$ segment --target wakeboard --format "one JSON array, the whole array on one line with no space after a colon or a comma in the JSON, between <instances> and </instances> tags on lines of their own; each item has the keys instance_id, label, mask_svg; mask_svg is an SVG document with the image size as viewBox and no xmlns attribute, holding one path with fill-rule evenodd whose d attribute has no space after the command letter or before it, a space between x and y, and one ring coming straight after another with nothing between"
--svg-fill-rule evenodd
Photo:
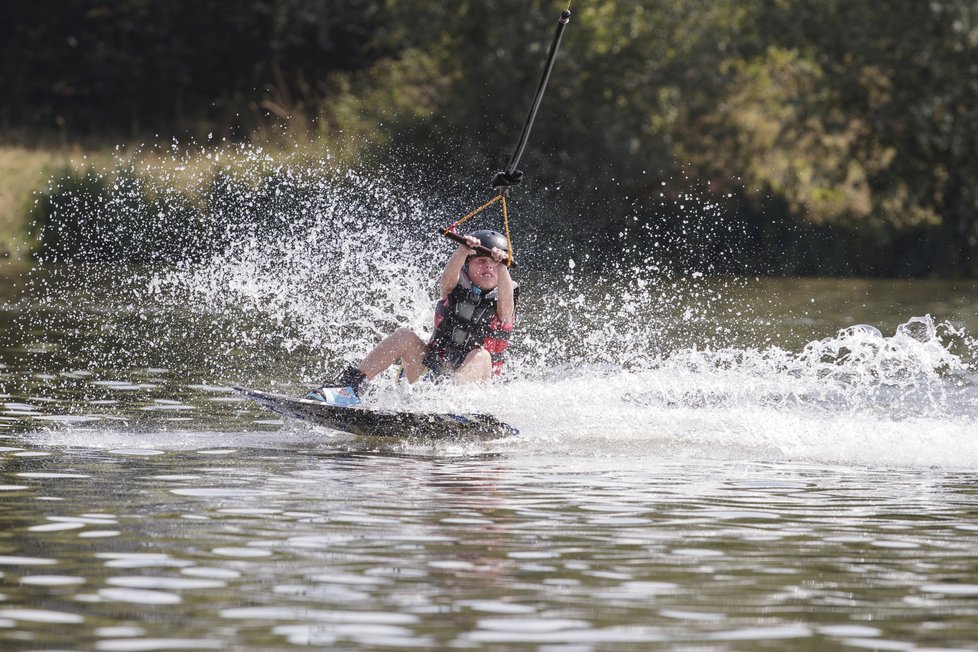
<instances>
[{"instance_id":1,"label":"wakeboard","mask_svg":"<svg viewBox=\"0 0 978 652\"><path fill-rule=\"evenodd\" d=\"M466 414L407 412L375 409L359 406L344 407L331 405L315 400L295 397L235 386L235 391L283 416L298 419L350 434L394 438L416 438L450 440L482 440L497 439L517 435L518 430L488 414Z\"/></svg>"}]
</instances>

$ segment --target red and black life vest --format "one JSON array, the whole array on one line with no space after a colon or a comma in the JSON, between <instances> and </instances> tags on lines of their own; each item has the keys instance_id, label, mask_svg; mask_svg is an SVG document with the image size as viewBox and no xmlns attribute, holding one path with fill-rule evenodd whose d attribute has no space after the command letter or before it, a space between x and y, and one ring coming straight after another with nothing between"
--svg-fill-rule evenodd
<instances>
[{"instance_id":1,"label":"red and black life vest","mask_svg":"<svg viewBox=\"0 0 978 652\"><path fill-rule=\"evenodd\" d=\"M508 324L503 324L497 314L497 290L483 291L471 282L463 270L458 283L447 298L438 302L435 313L435 331L428 345L428 352L424 360L426 365L436 371L453 371L461 365L467 355L475 348L481 347L490 352L494 374L501 373L504 357L515 323L515 316ZM518 286L514 285L514 304L518 296Z\"/></svg>"}]
</instances>

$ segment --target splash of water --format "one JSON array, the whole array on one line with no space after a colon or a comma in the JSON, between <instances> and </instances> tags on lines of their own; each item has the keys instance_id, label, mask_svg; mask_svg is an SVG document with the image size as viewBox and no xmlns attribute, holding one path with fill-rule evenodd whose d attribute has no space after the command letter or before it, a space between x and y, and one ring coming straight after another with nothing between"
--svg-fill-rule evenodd
<instances>
[{"instance_id":1,"label":"splash of water","mask_svg":"<svg viewBox=\"0 0 978 652\"><path fill-rule=\"evenodd\" d=\"M517 341L504 382L485 387L415 386L409 399L394 382L376 382L374 400L381 406L405 409L492 412L522 429L528 446L593 446L595 441L697 454L736 453L858 460L905 447L904 461L925 459L941 464L950 462L932 452L937 444L978 466L978 454L965 438L978 419L976 376L968 360L978 348L966 333L926 316L911 318L888 337L872 326L856 325L791 352L776 345L759 325L772 322L761 308L733 295L751 285L746 279L710 279L701 268L668 267L649 257L607 263L597 273L569 260L562 274L532 269L518 275L523 285ZM183 183L185 201L202 208L194 238L169 251L172 258L141 266L87 259L67 266L38 268L30 296L37 309L24 311L35 368L63 374L86 368L96 379L114 370L157 369L204 383L280 384L293 391L361 358L385 333L402 324L430 335L434 287L450 246L428 234L451 219L440 206L453 203L450 197L421 198L409 191L404 171L387 170L387 175L333 167L328 161L273 161L255 148L216 178L199 175ZM175 184L172 171L197 154L176 152L174 161L144 173L141 183L115 187L103 203L88 201L85 216L61 212L59 219L116 219L116 224L139 224L137 233L158 233L172 216L140 205L139 196L163 196ZM688 237L698 225L723 222L720 206L688 196ZM920 427L934 430L930 438L911 446ZM524 260L545 255L543 244L524 252ZM153 244L128 235L136 248ZM141 194L118 197L139 186ZM869 454L859 446L870 437ZM632 236L622 230L623 247Z\"/></svg>"}]
</instances>

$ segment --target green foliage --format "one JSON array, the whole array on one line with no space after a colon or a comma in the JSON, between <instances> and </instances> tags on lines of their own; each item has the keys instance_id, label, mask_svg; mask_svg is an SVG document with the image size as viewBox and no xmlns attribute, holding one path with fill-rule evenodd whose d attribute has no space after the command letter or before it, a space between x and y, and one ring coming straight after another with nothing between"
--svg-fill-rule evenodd
<instances>
[{"instance_id":1,"label":"green foliage","mask_svg":"<svg viewBox=\"0 0 978 652\"><path fill-rule=\"evenodd\" d=\"M0 70L4 70L5 101L0 109L0 124L62 129L75 137L93 132L125 137L188 131L202 137L210 131L233 134L258 127L264 114L316 113L334 91L329 78L334 72L364 69L395 47L386 41L388 12L372 0L242 0L231 5L219 0L175 0L170 2L74 0L61 0L55 5L32 2L7 2L0 9Z\"/></svg>"},{"instance_id":2,"label":"green foliage","mask_svg":"<svg viewBox=\"0 0 978 652\"><path fill-rule=\"evenodd\" d=\"M528 179L513 198L526 210L518 227L575 249L604 249L604 259L618 258L622 231L637 218L653 225L628 232L636 257L663 236L675 244L656 256L686 255L691 248L712 257L716 243L689 239L682 198L692 190L725 201L724 241L742 252L726 271L978 276L978 9L971 0L879 4L870 0L592 0L576 4L523 164ZM214 133L241 138L286 122L292 135L307 132L332 151L353 149L362 157L410 162L416 157L421 187L466 187L482 197L516 141L560 8L556 0L460 0L442 3L399 0L245 0L232 6L213 0L170 2L62 0L55 9L40 3L5 3L0 13L0 67L6 84L0 126L55 129L70 140L90 133L113 139ZM82 194L99 192L105 180L83 177L70 180ZM145 204L184 214L168 198L146 197Z\"/></svg>"},{"instance_id":3,"label":"green foliage","mask_svg":"<svg viewBox=\"0 0 978 652\"><path fill-rule=\"evenodd\" d=\"M974 3L962 1L902 4L897 8L866 2L833 2L781 2L759 13L758 30L782 55L738 63L741 91L735 95L739 108L729 115L748 144L747 156L756 166L747 178L766 184L791 200L791 214L839 226L838 232L858 254L851 261L862 273L960 276L978 274L978 202L974 190L978 176L978 160L973 155L978 136L978 14ZM787 92L793 84L779 84L774 98L758 85L784 69L785 57L794 60L789 69L806 75L797 93ZM744 112L761 115L762 126L743 124ZM774 131L778 137L764 141Z\"/></svg>"}]
</instances>

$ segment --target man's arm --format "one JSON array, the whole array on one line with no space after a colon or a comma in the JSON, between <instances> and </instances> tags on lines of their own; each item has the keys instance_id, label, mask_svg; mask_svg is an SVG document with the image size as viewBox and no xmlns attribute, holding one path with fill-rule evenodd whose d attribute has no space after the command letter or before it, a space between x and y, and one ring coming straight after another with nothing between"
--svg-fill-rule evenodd
<instances>
[{"instance_id":1,"label":"man's arm","mask_svg":"<svg viewBox=\"0 0 978 652\"><path fill-rule=\"evenodd\" d=\"M462 269L468 256L474 253L472 249L463 245L460 245L448 260L440 278L439 286L440 288L440 296L442 300L446 300L459 281L459 276Z\"/></svg>"},{"instance_id":2,"label":"man's arm","mask_svg":"<svg viewBox=\"0 0 978 652\"><path fill-rule=\"evenodd\" d=\"M515 306L513 282L510 275L509 270L505 265L500 264L498 275L496 314L503 324L508 324L512 322L515 316Z\"/></svg>"}]
</instances>

